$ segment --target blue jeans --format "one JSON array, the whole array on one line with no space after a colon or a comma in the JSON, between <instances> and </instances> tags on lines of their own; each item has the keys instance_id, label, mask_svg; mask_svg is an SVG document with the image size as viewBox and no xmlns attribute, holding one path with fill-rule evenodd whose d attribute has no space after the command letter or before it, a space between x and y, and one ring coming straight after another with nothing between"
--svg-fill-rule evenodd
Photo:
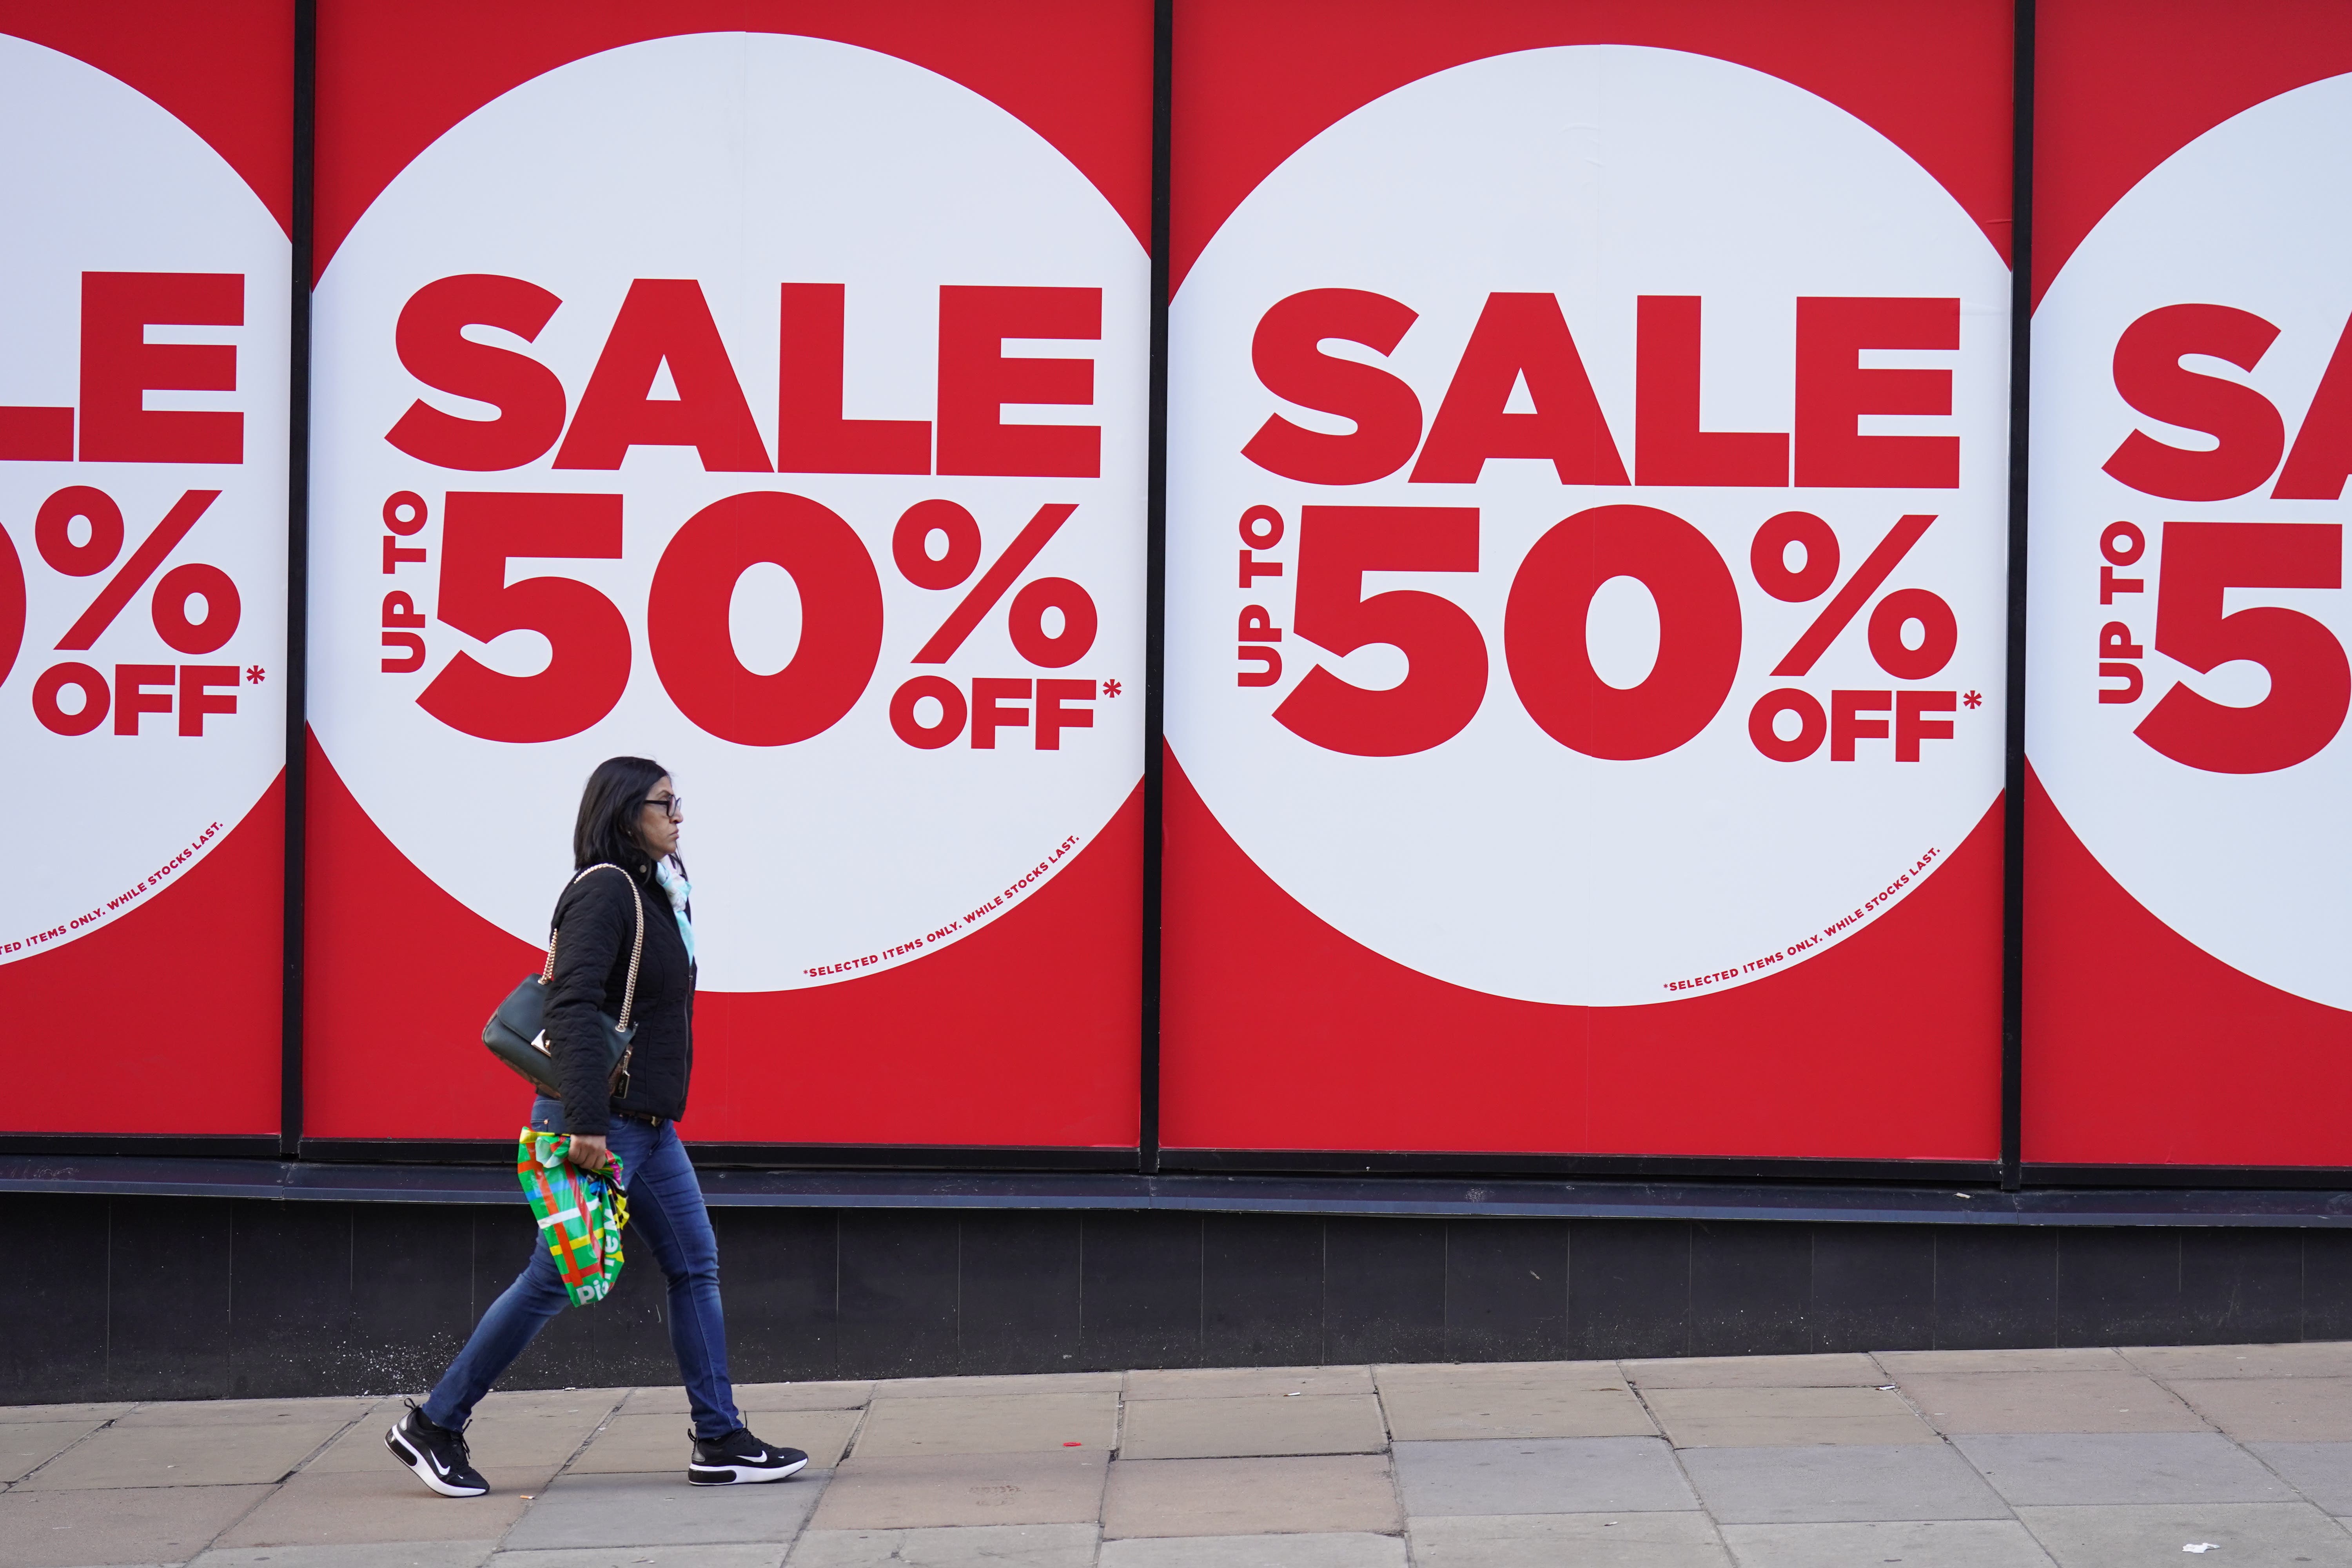
<instances>
[{"instance_id":1,"label":"blue jeans","mask_svg":"<svg viewBox=\"0 0 2352 1568\"><path fill-rule=\"evenodd\" d=\"M695 1170L673 1128L614 1117L607 1144L623 1163L629 1203L628 1240L644 1240L667 1281L667 1324L698 1438L717 1438L742 1425L732 1399L718 1277L717 1246ZM569 1300L549 1247L535 1237L532 1261L488 1310L421 1408L426 1418L445 1427L463 1428L478 1400ZM562 1101L543 1096L533 1101L530 1126L538 1132L564 1130Z\"/></svg>"}]
</instances>

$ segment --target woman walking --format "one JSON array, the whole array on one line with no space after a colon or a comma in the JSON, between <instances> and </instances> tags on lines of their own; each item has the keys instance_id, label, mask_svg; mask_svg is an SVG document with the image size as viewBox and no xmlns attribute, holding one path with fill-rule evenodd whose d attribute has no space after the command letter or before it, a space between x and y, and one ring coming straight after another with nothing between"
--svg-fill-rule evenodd
<instances>
[{"instance_id":1,"label":"woman walking","mask_svg":"<svg viewBox=\"0 0 2352 1568\"><path fill-rule=\"evenodd\" d=\"M694 1170L672 1123L686 1109L692 1060L691 1016L696 972L689 888L677 853L683 812L671 778L656 762L616 756L595 768L584 790L573 833L575 875L556 906L555 963L544 1014L546 1037L562 1081L562 1099L536 1098L529 1124L534 1131L572 1133L569 1160L590 1172L606 1171L617 1154L630 1200L631 1232L646 1240L667 1282L667 1321L692 1415L687 1479L697 1486L783 1479L805 1467L806 1454L765 1444L745 1427L732 1400L719 1294L716 1242ZM455 1498L484 1495L488 1485L472 1467L464 1433L476 1404L568 1300L548 1246L536 1240L531 1262L490 1308L422 1406L414 1403L385 1436L392 1453L434 1491ZM635 983L634 1045L626 1074L608 1085L599 1014L619 1016L641 915L646 937Z\"/></svg>"}]
</instances>

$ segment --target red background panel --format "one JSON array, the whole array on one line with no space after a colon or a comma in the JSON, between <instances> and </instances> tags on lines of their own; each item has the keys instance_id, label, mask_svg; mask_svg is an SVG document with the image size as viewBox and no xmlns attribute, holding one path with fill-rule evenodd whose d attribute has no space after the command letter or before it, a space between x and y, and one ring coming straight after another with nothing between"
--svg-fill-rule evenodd
<instances>
[{"instance_id":1,"label":"red background panel","mask_svg":"<svg viewBox=\"0 0 2352 1568\"><path fill-rule=\"evenodd\" d=\"M1142 827L1139 788L1097 837L1042 889L974 935L903 967L832 986L774 994L704 993L698 1001L697 1066L688 1134L704 1140L845 1143L1133 1146L1139 1134ZM634 42L700 31L772 31L831 38L907 58L983 94L1048 139L1094 182L1145 244L1150 230L1152 13L1149 0L1030 0L978 6L953 0L690 0L654 9L622 0L508 0L493 7L459 0L390 5L322 0L320 17L317 266L323 270L341 239L385 184L442 132L502 92L572 59ZM467 910L411 865L371 823L313 746L306 1133L329 1138L507 1137L520 1122L522 1088L478 1046L479 1026L494 1005L542 955ZM386 976L421 954L436 954L432 990L385 1006Z\"/></svg>"},{"instance_id":2,"label":"red background panel","mask_svg":"<svg viewBox=\"0 0 2352 1568\"><path fill-rule=\"evenodd\" d=\"M131 911L82 938L0 968L0 1016L6 1017L6 1108L0 1111L0 1131L56 1133L276 1135L279 1119L285 805L281 780L205 856Z\"/></svg>"},{"instance_id":3,"label":"red background panel","mask_svg":"<svg viewBox=\"0 0 2352 1568\"><path fill-rule=\"evenodd\" d=\"M1451 985L1393 963L1343 936L1293 900L1236 847L1171 760L1167 795L1162 1142L1171 1147L1992 1160L2000 1154L2000 830L1998 805L1922 888L1882 920L1827 953L1745 988L1658 1005L1596 1009L1519 1002ZM2005 256L2010 236L2012 11L2005 0L1796 0L1767 5L1746 0L1481 0L1436 6L1413 0L1179 0L1175 34L1173 269L1180 279L1230 212L1293 151L1349 111L1424 75L1503 52L1573 44L1632 44L1688 50L1762 70L1811 91L1872 124L1941 181Z\"/></svg>"},{"instance_id":4,"label":"red background panel","mask_svg":"<svg viewBox=\"0 0 2352 1568\"><path fill-rule=\"evenodd\" d=\"M2341 1113L2352 1087L2352 1014L2284 993L2208 955L2147 910L2098 864L2036 781L2028 791L2024 1009L2024 1159L2041 1163L2352 1166L2352 1124ZM2037 12L2034 271L2037 299L2099 219L2145 175L2196 137L2261 100L2352 68L2352 8L2332 0L2043 0Z\"/></svg>"},{"instance_id":5,"label":"red background panel","mask_svg":"<svg viewBox=\"0 0 2352 1568\"><path fill-rule=\"evenodd\" d=\"M2039 1163L2352 1166L2352 1015L2273 988L2213 958L2166 926L2118 884L2076 837L2036 778L2028 778L2024 1016L2024 1158Z\"/></svg>"},{"instance_id":6,"label":"red background panel","mask_svg":"<svg viewBox=\"0 0 2352 1568\"><path fill-rule=\"evenodd\" d=\"M1140 785L1104 829L1060 874L994 923L919 962L835 985L771 994L702 993L697 1000L695 1074L684 1134L698 1140L838 1143L1133 1146L1138 1136L1141 827ZM486 921L428 879L374 826L315 742L310 751L307 929L306 1136L324 1138L510 1138L527 1112L528 1089L480 1046L479 1032L493 1007L546 953Z\"/></svg>"},{"instance_id":7,"label":"red background panel","mask_svg":"<svg viewBox=\"0 0 2352 1568\"><path fill-rule=\"evenodd\" d=\"M2001 855L1998 804L1918 889L1883 918L1817 958L1738 989L1640 1007L1575 1007L1491 996L1430 977L1381 956L1328 926L1265 876L1223 830L1171 756L1166 773L1163 1144L1181 1148L1615 1153L1653 1155L1990 1160L2000 1156L2000 994Z\"/></svg>"},{"instance_id":8,"label":"red background panel","mask_svg":"<svg viewBox=\"0 0 2352 1568\"><path fill-rule=\"evenodd\" d=\"M0 1130L21 1132L275 1136L279 1118L284 806L280 780L208 855L110 924L49 952L0 967L0 1015L8 1017L7 1109L0 1113ZM290 225L294 8L289 0L215 0L199 7L163 0L92 0L70 5L0 0L0 30L72 56L123 81L187 124L246 180L283 227Z\"/></svg>"},{"instance_id":9,"label":"red background panel","mask_svg":"<svg viewBox=\"0 0 2352 1568\"><path fill-rule=\"evenodd\" d=\"M0 0L0 31L46 46L93 65L147 96L195 131L251 185L281 226L290 232L295 16L290 0Z\"/></svg>"},{"instance_id":10,"label":"red background panel","mask_svg":"<svg viewBox=\"0 0 2352 1568\"><path fill-rule=\"evenodd\" d=\"M2255 104L2305 84L2352 70L2352 8L2336 0L2042 0L2036 7L2033 266L2035 302L2100 217L2152 169L2199 135Z\"/></svg>"},{"instance_id":11,"label":"red background panel","mask_svg":"<svg viewBox=\"0 0 2352 1568\"><path fill-rule=\"evenodd\" d=\"M1100 189L1147 247L1150 234L1152 16L1150 0L1025 0L982 5L957 0L677 0L654 6L630 0L320 0L315 267L321 274L343 237L378 193L425 147L466 116L515 86L573 59L643 40L714 30L788 33L832 39L891 54L957 81L993 101L1052 142Z\"/></svg>"},{"instance_id":12,"label":"red background panel","mask_svg":"<svg viewBox=\"0 0 2352 1568\"><path fill-rule=\"evenodd\" d=\"M2006 258L2010 246L2012 18L2009 0L1179 0L1175 21L1171 277L1176 285L1231 211L1294 151L1344 115L1412 80L1473 60L1517 50L1580 44L1643 45L1701 53L1778 76L1847 110L1904 149L1950 191Z\"/></svg>"}]
</instances>

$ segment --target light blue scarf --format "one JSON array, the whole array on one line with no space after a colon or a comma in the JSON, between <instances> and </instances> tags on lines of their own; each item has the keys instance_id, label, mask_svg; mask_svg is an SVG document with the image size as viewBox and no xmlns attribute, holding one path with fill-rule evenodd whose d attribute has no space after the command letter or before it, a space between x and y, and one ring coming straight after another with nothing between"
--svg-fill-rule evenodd
<instances>
[{"instance_id":1,"label":"light blue scarf","mask_svg":"<svg viewBox=\"0 0 2352 1568\"><path fill-rule=\"evenodd\" d=\"M666 858L656 866L656 879L667 895L691 964L695 963L696 948L694 932L688 912L688 906L691 892L691 884L671 860Z\"/></svg>"}]
</instances>

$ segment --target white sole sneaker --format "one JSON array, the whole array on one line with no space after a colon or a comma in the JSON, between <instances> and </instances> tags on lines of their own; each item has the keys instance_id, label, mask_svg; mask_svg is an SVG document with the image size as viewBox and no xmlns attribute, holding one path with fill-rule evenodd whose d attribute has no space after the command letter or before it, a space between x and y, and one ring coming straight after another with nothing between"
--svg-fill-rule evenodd
<instances>
[{"instance_id":1,"label":"white sole sneaker","mask_svg":"<svg viewBox=\"0 0 2352 1568\"><path fill-rule=\"evenodd\" d=\"M788 1479L806 1467L808 1460L804 1458L798 1461L781 1466L709 1466L688 1464L688 1479L691 1485L707 1486L771 1482Z\"/></svg>"},{"instance_id":2,"label":"white sole sneaker","mask_svg":"<svg viewBox=\"0 0 2352 1568\"><path fill-rule=\"evenodd\" d=\"M488 1488L465 1486L443 1477L425 1455L408 1442L402 1435L399 1423L395 1423L385 1434L386 1446L394 1458L413 1471L425 1485L440 1495L455 1498L469 1498L486 1495Z\"/></svg>"}]
</instances>

